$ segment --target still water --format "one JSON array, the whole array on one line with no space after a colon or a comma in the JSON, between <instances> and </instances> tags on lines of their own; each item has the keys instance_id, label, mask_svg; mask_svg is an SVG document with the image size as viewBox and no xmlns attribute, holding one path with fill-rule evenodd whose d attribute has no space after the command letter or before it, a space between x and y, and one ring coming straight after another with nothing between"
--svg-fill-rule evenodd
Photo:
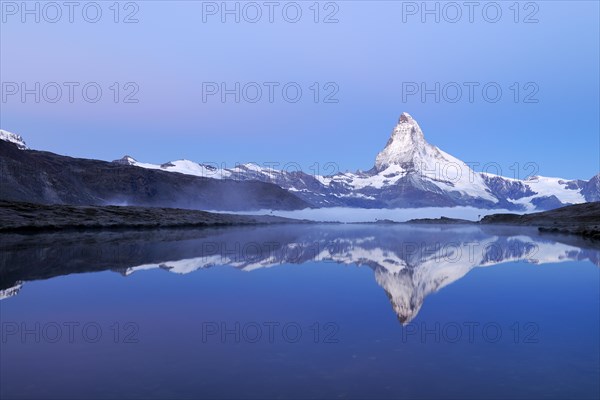
<instances>
[{"instance_id":1,"label":"still water","mask_svg":"<svg viewBox=\"0 0 600 400\"><path fill-rule=\"evenodd\" d=\"M0 398L365 398L598 398L600 394L600 252L598 244L571 236L539 235L535 230L497 227L345 224L281 226L139 232L3 235L0 239L0 316L2 331L0 359Z\"/></svg>"}]
</instances>

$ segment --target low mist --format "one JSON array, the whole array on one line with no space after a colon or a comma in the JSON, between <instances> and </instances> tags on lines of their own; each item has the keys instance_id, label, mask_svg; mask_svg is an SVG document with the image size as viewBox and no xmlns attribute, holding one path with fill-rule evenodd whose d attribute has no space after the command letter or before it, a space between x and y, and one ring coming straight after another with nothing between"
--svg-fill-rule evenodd
<instances>
[{"instance_id":1,"label":"low mist","mask_svg":"<svg viewBox=\"0 0 600 400\"><path fill-rule=\"evenodd\" d=\"M479 209L471 207L439 207L392 209L363 209L339 207L329 208L307 209L291 211L263 210L248 212L242 212L238 214L256 214L254 215L267 214L298 219L305 219L318 221L361 222L372 222L385 219L397 222L403 222L417 218L438 218L442 216L452 218L466 219L473 221L477 221L485 215L500 213L515 213L517 212L500 209Z\"/></svg>"}]
</instances>

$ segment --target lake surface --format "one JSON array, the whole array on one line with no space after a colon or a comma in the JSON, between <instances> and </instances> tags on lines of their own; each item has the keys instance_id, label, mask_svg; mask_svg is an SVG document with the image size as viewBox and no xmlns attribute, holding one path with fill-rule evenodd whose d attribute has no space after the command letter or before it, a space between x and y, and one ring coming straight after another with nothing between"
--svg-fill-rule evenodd
<instances>
[{"instance_id":1,"label":"lake surface","mask_svg":"<svg viewBox=\"0 0 600 400\"><path fill-rule=\"evenodd\" d=\"M598 398L600 394L600 252L598 244L571 236L539 235L535 230L497 227L334 224L136 232L69 233L0 236L0 318L2 330L0 361L0 398L366 398Z\"/></svg>"}]
</instances>

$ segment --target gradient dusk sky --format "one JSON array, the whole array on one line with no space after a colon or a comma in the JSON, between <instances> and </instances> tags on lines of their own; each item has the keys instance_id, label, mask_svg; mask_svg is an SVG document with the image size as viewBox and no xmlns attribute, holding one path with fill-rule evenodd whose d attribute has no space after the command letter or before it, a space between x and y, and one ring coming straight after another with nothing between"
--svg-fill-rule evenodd
<instances>
[{"instance_id":1,"label":"gradient dusk sky","mask_svg":"<svg viewBox=\"0 0 600 400\"><path fill-rule=\"evenodd\" d=\"M462 1L450 9L447 2L426 2L427 7L440 9L439 23L433 14L422 14L423 2L364 1L296 2L302 12L299 22L291 23L295 9L286 2L278 2L271 23L263 1L256 2L264 15L254 24L255 9L247 8L237 24L231 14L223 24L220 12L223 2L179 1L143 1L118 3L119 16L115 16L114 1L97 2L103 14L96 24L85 20L81 14L86 2L79 3L70 22L63 6L61 19L52 24L56 9L43 8L45 3L27 2L29 8L40 7L40 22L20 9L24 3L1 1L0 74L2 93L0 128L22 135L30 147L73 156L112 160L128 154L141 161L157 163L184 158L200 162L222 162L229 167L241 162L295 162L307 169L315 163L335 162L341 171L371 168L403 110L417 119L428 141L462 160L483 165L496 162L504 176L515 177L515 162L521 178L533 171L524 165L534 162L540 175L588 179L600 171L599 78L599 1L495 2L502 14L496 23L490 2L477 2L472 23ZM69 101L66 88L58 101L51 104L52 86L37 104L34 95L9 94L15 83L33 88L37 81L43 86L50 82L98 83L104 93L97 103L86 102L76 87L73 102ZM234 84L278 82L273 101L269 103L266 88L257 103L214 95L203 100L203 82ZM406 90L422 84L434 89L436 82L449 90L436 103L435 94L410 96ZM280 88L292 81L304 90L296 104L284 100ZM491 83L503 91L497 103L485 99L481 87ZM471 102L464 82L478 83ZM137 87L136 104L122 101ZM119 82L118 103L114 102L113 82ZM454 103L456 84L466 89ZM320 101L314 102L314 82L318 82ZM325 96L337 90L333 103L323 102ZM122 23L128 16L137 23Z\"/></svg>"}]
</instances>

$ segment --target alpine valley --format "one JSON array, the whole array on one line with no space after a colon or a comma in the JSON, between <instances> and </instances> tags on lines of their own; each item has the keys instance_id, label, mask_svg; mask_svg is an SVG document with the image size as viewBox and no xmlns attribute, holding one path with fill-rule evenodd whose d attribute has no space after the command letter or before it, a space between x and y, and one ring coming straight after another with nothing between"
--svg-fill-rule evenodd
<instances>
[{"instance_id":1,"label":"alpine valley","mask_svg":"<svg viewBox=\"0 0 600 400\"><path fill-rule=\"evenodd\" d=\"M186 160L180 160L159 164L142 163L129 156L110 162L70 158L49 153L29 150L20 136L6 131L0 131L0 169L3 188L0 199L65 204L123 204L224 210L289 209L336 207L377 208L405 208L469 206L484 209L505 209L517 211L547 210L567 205L600 200L600 173L588 180L574 180L537 176L522 180L486 173L475 172L467 164L427 142L419 125L408 113L402 113L384 149L376 156L374 166L367 171L348 172L325 176L309 174L301 171L287 171L264 167L251 163L228 168ZM61 167L53 168L60 161ZM100 182L111 183L103 186Z\"/></svg>"}]
</instances>

